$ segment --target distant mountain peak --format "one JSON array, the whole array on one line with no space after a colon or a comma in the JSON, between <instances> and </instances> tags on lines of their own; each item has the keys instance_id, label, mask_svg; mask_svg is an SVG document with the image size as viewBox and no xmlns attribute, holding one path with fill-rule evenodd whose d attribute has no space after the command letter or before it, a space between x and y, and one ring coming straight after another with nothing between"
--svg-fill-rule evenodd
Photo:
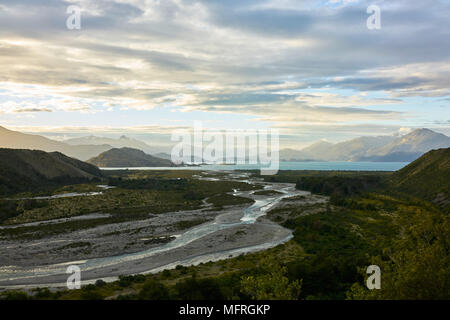
<instances>
[{"instance_id":1,"label":"distant mountain peak","mask_svg":"<svg viewBox=\"0 0 450 320\"><path fill-rule=\"evenodd\" d=\"M410 136L419 135L428 135L437 134L436 132L431 130L427 128L418 128L420 129L416 129L410 132L403 136L407 136L412 135Z\"/></svg>"},{"instance_id":2,"label":"distant mountain peak","mask_svg":"<svg viewBox=\"0 0 450 320\"><path fill-rule=\"evenodd\" d=\"M433 149L446 148L450 147L450 137L426 128L420 128L422 129L417 129L403 136L397 138L385 145L372 151L370 156L380 156L385 157L391 154L402 154L408 157L408 155L414 155L415 158Z\"/></svg>"}]
</instances>

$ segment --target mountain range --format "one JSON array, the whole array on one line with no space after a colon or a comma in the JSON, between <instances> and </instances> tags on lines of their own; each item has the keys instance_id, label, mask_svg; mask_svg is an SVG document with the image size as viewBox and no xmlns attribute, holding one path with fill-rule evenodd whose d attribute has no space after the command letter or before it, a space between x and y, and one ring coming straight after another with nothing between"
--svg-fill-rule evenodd
<instances>
[{"instance_id":1,"label":"mountain range","mask_svg":"<svg viewBox=\"0 0 450 320\"><path fill-rule=\"evenodd\" d=\"M334 144L324 141L320 141L300 150L288 149L284 149L280 150L280 159L286 161L303 161L307 160L324 161L369 161L408 162L413 161L425 153L433 149L446 148L450 147L450 137L440 133L427 129L417 129L408 134L399 137L394 136L361 137L346 141Z\"/></svg>"},{"instance_id":2,"label":"mountain range","mask_svg":"<svg viewBox=\"0 0 450 320\"><path fill-rule=\"evenodd\" d=\"M39 135L27 134L6 129L7 128L0 127L0 148L23 149L40 150L48 152L60 152L70 157L73 157L82 160L86 160L103 152L112 148L112 146L106 144L100 145L72 145L62 142L50 139Z\"/></svg>"},{"instance_id":3,"label":"mountain range","mask_svg":"<svg viewBox=\"0 0 450 320\"><path fill-rule=\"evenodd\" d=\"M401 136L387 136L361 137L346 141L333 144L325 141L320 141L300 150L292 149L280 149L280 161L362 161L393 162L408 162L413 161L428 151L435 149L450 147L450 137L425 128L415 130L408 134ZM38 135L21 133L0 127L0 148L33 149L51 152L57 151L69 156L85 161L114 148L129 148L141 150L159 158L170 160L170 155L163 153L155 153L153 147L142 141L124 136L115 139L111 138L92 136L88 136L59 141L54 140Z\"/></svg>"},{"instance_id":4,"label":"mountain range","mask_svg":"<svg viewBox=\"0 0 450 320\"><path fill-rule=\"evenodd\" d=\"M142 141L135 139L127 137L123 135L117 139L105 137L100 137L91 135L87 136L65 140L64 142L73 146L84 145L107 145L113 148L121 148L125 147L137 149L144 151L146 153L151 153L151 154L156 152L153 148L146 143Z\"/></svg>"},{"instance_id":5,"label":"mountain range","mask_svg":"<svg viewBox=\"0 0 450 320\"><path fill-rule=\"evenodd\" d=\"M171 167L176 166L169 160L160 158L149 155L145 153L141 150L130 148L122 147L124 148L114 148L104 152L97 156L88 160L87 162L96 166L105 168L110 167L116 168L131 167Z\"/></svg>"}]
</instances>

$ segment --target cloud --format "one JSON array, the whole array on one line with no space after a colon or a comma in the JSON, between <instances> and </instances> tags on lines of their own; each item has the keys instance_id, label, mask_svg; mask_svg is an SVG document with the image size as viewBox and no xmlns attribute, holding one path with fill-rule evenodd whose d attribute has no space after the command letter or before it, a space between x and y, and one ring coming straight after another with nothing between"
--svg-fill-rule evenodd
<instances>
[{"instance_id":1,"label":"cloud","mask_svg":"<svg viewBox=\"0 0 450 320\"><path fill-rule=\"evenodd\" d=\"M366 28L366 7L374 1L229 0L166 0L162 1L122 0L36 1L35 0L2 1L0 8L0 95L7 101L21 100L20 110L50 110L56 112L90 113L128 109L151 110L168 107L183 112L225 113L250 115L256 120L280 127L292 127L296 124L306 125L339 124L349 126L363 122L385 124L390 121L407 121L414 113L396 109L409 97L431 98L439 97L444 104L450 93L450 42L448 22L450 3L442 1L376 1L382 11L382 29L374 32ZM66 9L71 3L82 7L82 29L75 31L66 30ZM3 114L16 109L4 109Z\"/></svg>"},{"instance_id":2,"label":"cloud","mask_svg":"<svg viewBox=\"0 0 450 320\"><path fill-rule=\"evenodd\" d=\"M403 127L398 130L398 135L403 136L401 135L405 135L413 131L413 129L408 127Z\"/></svg>"},{"instance_id":3,"label":"cloud","mask_svg":"<svg viewBox=\"0 0 450 320\"><path fill-rule=\"evenodd\" d=\"M36 106L31 102L29 101L23 101L19 102L13 101L10 100L3 103L0 103L0 114L28 113L50 112L52 112L52 110L48 108L44 108Z\"/></svg>"},{"instance_id":4,"label":"cloud","mask_svg":"<svg viewBox=\"0 0 450 320\"><path fill-rule=\"evenodd\" d=\"M43 112L52 112L52 110L51 109L43 108L24 108L20 109L16 109L11 112L18 113L26 113Z\"/></svg>"}]
</instances>

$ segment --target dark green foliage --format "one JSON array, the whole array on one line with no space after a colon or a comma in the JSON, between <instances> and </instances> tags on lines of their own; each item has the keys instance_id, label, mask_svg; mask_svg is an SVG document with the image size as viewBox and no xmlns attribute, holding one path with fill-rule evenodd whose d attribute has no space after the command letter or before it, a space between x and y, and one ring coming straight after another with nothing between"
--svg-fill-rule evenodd
<instances>
[{"instance_id":1,"label":"dark green foliage","mask_svg":"<svg viewBox=\"0 0 450 320\"><path fill-rule=\"evenodd\" d=\"M357 268L366 264L367 260L366 254L371 251L371 246L367 241L351 231L345 221L353 221L351 217L342 218L347 213L341 212L333 212L319 213L314 215L301 217L295 220L289 220L283 225L294 230L294 238L305 250L310 255L304 259L288 264L289 275L291 279L303 279L302 283L301 298L328 299L344 299L346 290L361 277Z\"/></svg>"},{"instance_id":2,"label":"dark green foliage","mask_svg":"<svg viewBox=\"0 0 450 320\"><path fill-rule=\"evenodd\" d=\"M390 245L384 248L383 253L372 257L370 264L377 264L382 270L381 290L369 290L360 282L356 282L347 293L347 299L374 299L431 300L435 299L444 300L450 299L450 258L449 254L450 236L450 220L447 214L431 208L416 207L409 209L404 208L399 222L402 228L402 234L395 238ZM361 267L360 274L366 278L365 270Z\"/></svg>"},{"instance_id":3,"label":"dark green foliage","mask_svg":"<svg viewBox=\"0 0 450 320\"><path fill-rule=\"evenodd\" d=\"M300 190L306 190L318 194L341 196L348 196L359 195L381 188L384 183L382 176L368 175L363 175L359 176L346 177L344 176L318 177L302 177L297 180L296 184L296 188Z\"/></svg>"},{"instance_id":4,"label":"dark green foliage","mask_svg":"<svg viewBox=\"0 0 450 320\"><path fill-rule=\"evenodd\" d=\"M27 199L25 200L24 200L22 205L24 210L31 210L37 208L43 208L49 206L49 202L46 200L31 199Z\"/></svg>"},{"instance_id":5,"label":"dark green foliage","mask_svg":"<svg viewBox=\"0 0 450 320\"><path fill-rule=\"evenodd\" d=\"M166 286L158 281L153 279L148 279L145 283L143 287L137 296L138 299L143 300L166 300L170 299L169 291L168 290Z\"/></svg>"},{"instance_id":6,"label":"dark green foliage","mask_svg":"<svg viewBox=\"0 0 450 320\"><path fill-rule=\"evenodd\" d=\"M82 300L103 300L104 298L104 296L100 293L96 291L92 290L82 290L81 297Z\"/></svg>"},{"instance_id":7,"label":"dark green foliage","mask_svg":"<svg viewBox=\"0 0 450 320\"><path fill-rule=\"evenodd\" d=\"M117 283L119 286L124 287L130 286L133 283L141 283L145 281L146 279L145 275L137 274L139 275L123 275L119 276L119 280Z\"/></svg>"},{"instance_id":8,"label":"dark green foliage","mask_svg":"<svg viewBox=\"0 0 450 320\"><path fill-rule=\"evenodd\" d=\"M163 270L162 273L161 273L164 278L168 278L170 277L172 273L171 274L171 270L165 269L167 270Z\"/></svg>"},{"instance_id":9,"label":"dark green foliage","mask_svg":"<svg viewBox=\"0 0 450 320\"><path fill-rule=\"evenodd\" d=\"M21 291L17 291L13 290L14 291L7 291L0 293L0 300L29 300L30 298L25 292Z\"/></svg>"},{"instance_id":10,"label":"dark green foliage","mask_svg":"<svg viewBox=\"0 0 450 320\"><path fill-rule=\"evenodd\" d=\"M15 217L21 214L23 211L18 209L18 201L8 200L0 200L0 223L10 218Z\"/></svg>"},{"instance_id":11,"label":"dark green foliage","mask_svg":"<svg viewBox=\"0 0 450 320\"><path fill-rule=\"evenodd\" d=\"M191 278L178 282L175 286L176 293L177 299L186 300L224 300L225 297L217 280L210 278L200 279L196 279L196 277L191 277Z\"/></svg>"},{"instance_id":12,"label":"dark green foliage","mask_svg":"<svg viewBox=\"0 0 450 320\"><path fill-rule=\"evenodd\" d=\"M238 196L234 196L229 194L224 194L220 195L216 195L208 198L207 202L212 204L217 208L222 208L223 206L232 205L251 204L255 201L254 200L247 198Z\"/></svg>"},{"instance_id":13,"label":"dark green foliage","mask_svg":"<svg viewBox=\"0 0 450 320\"><path fill-rule=\"evenodd\" d=\"M106 282L100 279L96 281L95 284L96 286L100 288L105 286L106 284Z\"/></svg>"},{"instance_id":14,"label":"dark green foliage","mask_svg":"<svg viewBox=\"0 0 450 320\"><path fill-rule=\"evenodd\" d=\"M110 186L114 186L126 189L138 189L161 190L187 190L188 186L188 179L155 179L151 178L141 179L123 179L120 177L111 177L108 179L108 183Z\"/></svg>"},{"instance_id":15,"label":"dark green foliage","mask_svg":"<svg viewBox=\"0 0 450 320\"><path fill-rule=\"evenodd\" d=\"M180 272L182 274L186 274L188 269L188 268L182 265L177 265L175 269L176 270Z\"/></svg>"},{"instance_id":16,"label":"dark green foliage","mask_svg":"<svg viewBox=\"0 0 450 320\"><path fill-rule=\"evenodd\" d=\"M325 254L331 257L342 256L360 252L367 252L367 246L359 236L351 232L338 221L340 217L330 218L330 215L339 215L345 213L327 213L302 217L294 221L288 220L284 225L289 228L290 227L294 229L294 239L305 249L307 253L318 254Z\"/></svg>"},{"instance_id":17,"label":"dark green foliage","mask_svg":"<svg viewBox=\"0 0 450 320\"><path fill-rule=\"evenodd\" d=\"M206 197L202 194L204 193L193 191L195 190L189 190L189 191L185 193L183 197L188 200L201 200L205 198Z\"/></svg>"},{"instance_id":18,"label":"dark green foliage","mask_svg":"<svg viewBox=\"0 0 450 320\"><path fill-rule=\"evenodd\" d=\"M33 298L34 299L38 300L49 299L53 297L53 295L48 288L36 288L31 291L34 293Z\"/></svg>"},{"instance_id":19,"label":"dark green foliage","mask_svg":"<svg viewBox=\"0 0 450 320\"><path fill-rule=\"evenodd\" d=\"M392 172L380 171L356 171L320 170L280 170L277 174L269 176L261 176L258 171L252 171L253 176L264 179L265 181L276 182L285 182L296 183L300 178L309 177L318 177L322 179L327 178L339 177L350 178L365 176L383 177L386 178L393 174Z\"/></svg>"},{"instance_id":20,"label":"dark green foliage","mask_svg":"<svg viewBox=\"0 0 450 320\"><path fill-rule=\"evenodd\" d=\"M289 278L294 279L302 279L302 289L300 293L300 299L345 299L345 293L351 286L355 282L359 281L363 278L358 272L357 265L364 265L366 261L361 259L361 261L350 259L344 256L338 256L333 258L323 254L319 254L294 262L288 264Z\"/></svg>"},{"instance_id":21,"label":"dark green foliage","mask_svg":"<svg viewBox=\"0 0 450 320\"><path fill-rule=\"evenodd\" d=\"M260 191L257 191L252 194L255 195L270 196L275 195L280 195L281 193L277 191L273 190L264 190Z\"/></svg>"}]
</instances>

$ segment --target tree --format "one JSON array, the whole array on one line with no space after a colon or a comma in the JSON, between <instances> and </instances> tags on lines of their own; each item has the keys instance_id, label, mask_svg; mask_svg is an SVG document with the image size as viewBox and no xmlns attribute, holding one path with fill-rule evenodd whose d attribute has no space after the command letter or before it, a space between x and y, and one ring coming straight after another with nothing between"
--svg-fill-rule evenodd
<instances>
[{"instance_id":1,"label":"tree","mask_svg":"<svg viewBox=\"0 0 450 320\"><path fill-rule=\"evenodd\" d=\"M347 299L411 299L415 300L450 299L450 258L448 254L450 231L449 217L441 212L424 211L416 212L413 217L406 217L402 222L405 235L396 241L388 256L387 260L380 257L373 258L372 263L381 266L381 290L368 290L360 284L354 284L347 294Z\"/></svg>"},{"instance_id":2,"label":"tree","mask_svg":"<svg viewBox=\"0 0 450 320\"><path fill-rule=\"evenodd\" d=\"M296 280L291 283L287 277L287 269L285 266L281 266L274 260L270 258L264 258L261 264L261 274L253 276L245 276L241 278L241 292L256 300L293 300L297 299L300 293L301 285L301 281Z\"/></svg>"},{"instance_id":3,"label":"tree","mask_svg":"<svg viewBox=\"0 0 450 320\"><path fill-rule=\"evenodd\" d=\"M170 299L169 294L169 292L166 286L158 281L153 279L148 279L145 283L138 295L138 299L143 300L166 300Z\"/></svg>"}]
</instances>

